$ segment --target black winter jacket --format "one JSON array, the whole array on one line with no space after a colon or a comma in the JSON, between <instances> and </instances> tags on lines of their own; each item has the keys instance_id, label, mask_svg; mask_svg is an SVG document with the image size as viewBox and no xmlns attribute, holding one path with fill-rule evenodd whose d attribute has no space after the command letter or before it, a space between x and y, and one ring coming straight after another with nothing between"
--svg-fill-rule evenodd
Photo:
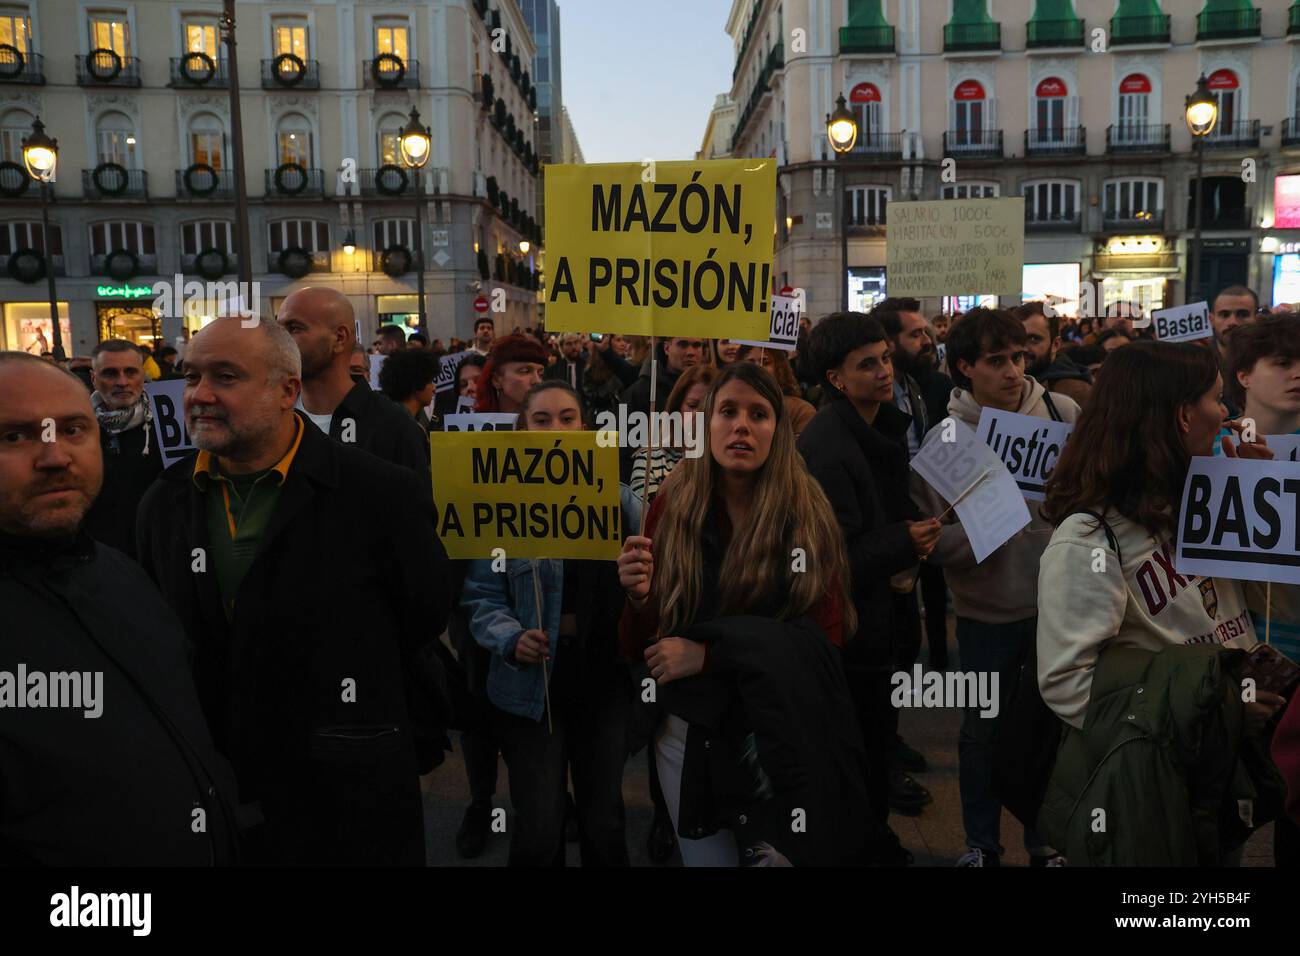
<instances>
[{"instance_id":1,"label":"black winter jacket","mask_svg":"<svg viewBox=\"0 0 1300 956\"><path fill-rule=\"evenodd\" d=\"M162 455L155 437L148 434L148 453L144 453L149 425L142 424L112 436L101 426L100 435L104 474L101 492L86 517L83 527L92 538L134 557L136 552L135 529L137 508L145 493L163 470Z\"/></svg>"},{"instance_id":2,"label":"black winter jacket","mask_svg":"<svg viewBox=\"0 0 1300 956\"><path fill-rule=\"evenodd\" d=\"M227 622L213 569L195 573L193 549L209 545L205 499L192 481L192 456L167 469L142 502L139 527L141 560L181 618L196 650L195 680L216 743L235 765L246 822L250 803L259 802L272 857L279 862L424 863L423 832L418 774L433 766L448 718L445 680L432 648L449 615L450 563L435 533L431 494L424 478L325 436L301 416L305 431L259 548L237 595L233 619ZM351 702L343 691L350 680L356 692ZM381 491L385 507L371 507Z\"/></svg>"},{"instance_id":3,"label":"black winter jacket","mask_svg":"<svg viewBox=\"0 0 1300 956\"><path fill-rule=\"evenodd\" d=\"M893 633L891 576L916 564L918 560L905 522L922 518L908 494L909 470L905 436L912 418L890 403L882 403L874 424L869 426L848 400L836 399L820 410L802 432L796 444L811 474L819 481L831 504L846 541L854 603L859 626L856 635L845 635L845 661L852 666L888 667L892 659Z\"/></svg>"},{"instance_id":4,"label":"black winter jacket","mask_svg":"<svg viewBox=\"0 0 1300 956\"><path fill-rule=\"evenodd\" d=\"M345 423L351 420L356 424L349 443L385 461L417 471L426 478L425 482L431 497L429 441L426 432L405 409L365 383L357 383L333 412L329 436L339 442L346 438Z\"/></svg>"},{"instance_id":5,"label":"black winter jacket","mask_svg":"<svg viewBox=\"0 0 1300 956\"><path fill-rule=\"evenodd\" d=\"M135 562L83 534L45 543L0 535L0 669L15 675L20 664L32 673L101 673L96 716L87 716L87 707L0 710L0 865L107 866L195 866L232 863L235 857L235 782L229 766L214 748L191 677L185 637L179 620Z\"/></svg>"}]
</instances>

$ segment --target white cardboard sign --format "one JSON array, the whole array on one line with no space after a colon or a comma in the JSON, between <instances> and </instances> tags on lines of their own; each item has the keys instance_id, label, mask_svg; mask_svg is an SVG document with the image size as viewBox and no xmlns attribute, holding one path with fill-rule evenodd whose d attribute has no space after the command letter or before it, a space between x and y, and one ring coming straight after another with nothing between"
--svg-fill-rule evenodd
<instances>
[{"instance_id":1,"label":"white cardboard sign","mask_svg":"<svg viewBox=\"0 0 1300 956\"><path fill-rule=\"evenodd\" d=\"M449 432L460 431L478 431L515 430L517 418L517 413L459 413L446 415L443 419L444 430Z\"/></svg>"},{"instance_id":2,"label":"white cardboard sign","mask_svg":"<svg viewBox=\"0 0 1300 956\"><path fill-rule=\"evenodd\" d=\"M977 428L981 440L996 452L1026 498L1035 501L1045 501L1044 488L1073 428L1072 424L1004 411L984 406Z\"/></svg>"},{"instance_id":3,"label":"white cardboard sign","mask_svg":"<svg viewBox=\"0 0 1300 956\"><path fill-rule=\"evenodd\" d=\"M1213 330L1210 320L1208 303L1203 301L1182 306L1152 312L1152 327L1156 338L1161 341L1170 342L1188 342L1213 337Z\"/></svg>"},{"instance_id":4,"label":"white cardboard sign","mask_svg":"<svg viewBox=\"0 0 1300 956\"><path fill-rule=\"evenodd\" d=\"M737 344L791 351L796 350L802 312L799 308L799 300L792 296L774 295L772 299L771 324L769 332L770 337L769 341L741 340L731 340Z\"/></svg>"},{"instance_id":5,"label":"white cardboard sign","mask_svg":"<svg viewBox=\"0 0 1300 956\"><path fill-rule=\"evenodd\" d=\"M150 399L155 445L161 452L165 468L196 450L187 430L183 409L183 396L186 382L181 379L146 382L144 388Z\"/></svg>"}]
</instances>

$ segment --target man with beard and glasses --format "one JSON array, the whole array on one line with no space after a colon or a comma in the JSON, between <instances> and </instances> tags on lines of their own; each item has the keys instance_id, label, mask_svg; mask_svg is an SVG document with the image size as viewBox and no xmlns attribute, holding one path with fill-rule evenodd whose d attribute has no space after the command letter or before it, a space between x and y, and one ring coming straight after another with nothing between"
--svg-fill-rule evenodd
<instances>
[{"instance_id":1,"label":"man with beard and glasses","mask_svg":"<svg viewBox=\"0 0 1300 956\"><path fill-rule=\"evenodd\" d=\"M139 557L181 619L194 649L194 677L216 745L232 762L239 785L239 821L250 862L284 864L423 864L425 853L419 777L439 762L448 711L445 676L433 647L449 616L449 561L435 531L430 480L321 433L295 406L300 387L300 351L283 327L266 321L245 328L239 318L219 318L196 333L185 358L184 418L198 452L166 469L141 503ZM386 497L383 509L370 508L377 491Z\"/></svg>"},{"instance_id":2,"label":"man with beard and glasses","mask_svg":"<svg viewBox=\"0 0 1300 956\"><path fill-rule=\"evenodd\" d=\"M100 491L103 469L99 429L87 392L77 378L33 355L0 351L0 641L4 671L26 668L17 691L28 705L14 708L10 694L0 721L0 866L206 866L234 861L233 778L213 747L189 672L185 637L180 623L136 563L85 534L82 519ZM44 675L48 689L33 706L32 678Z\"/></svg>"},{"instance_id":3,"label":"man with beard and glasses","mask_svg":"<svg viewBox=\"0 0 1300 956\"><path fill-rule=\"evenodd\" d=\"M91 399L100 430L104 478L102 491L86 518L85 527L90 536L131 556L135 555L134 531L137 511L141 498L162 470L162 457L152 437L152 417L148 398L144 391L144 357L136 346L125 340L111 339L99 343L92 352L92 381L94 388Z\"/></svg>"},{"instance_id":4,"label":"man with beard and glasses","mask_svg":"<svg viewBox=\"0 0 1300 956\"><path fill-rule=\"evenodd\" d=\"M1027 349L1026 373L1052 392L1062 394L1074 400L1081 408L1085 406L1092 389L1091 376L1087 369L1078 365L1067 356L1061 353L1060 320L1053 310L1050 314L1044 302L1032 301L1014 309L1013 313L1024 325L1027 336Z\"/></svg>"},{"instance_id":5,"label":"man with beard and glasses","mask_svg":"<svg viewBox=\"0 0 1300 956\"><path fill-rule=\"evenodd\" d=\"M334 289L321 287L296 290L283 301L277 317L278 324L294 338L302 358L302 390L296 406L322 431L338 441L348 442L385 460L413 470L427 479L431 467L427 434L404 409L367 384L354 381L350 363L355 346L354 311L346 296Z\"/></svg>"}]
</instances>

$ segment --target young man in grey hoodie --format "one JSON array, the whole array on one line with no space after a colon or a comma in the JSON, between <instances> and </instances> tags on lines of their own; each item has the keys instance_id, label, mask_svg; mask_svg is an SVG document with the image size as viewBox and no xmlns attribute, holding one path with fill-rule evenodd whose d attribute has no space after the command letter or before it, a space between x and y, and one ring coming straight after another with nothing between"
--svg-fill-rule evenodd
<instances>
[{"instance_id":1,"label":"young man in grey hoodie","mask_svg":"<svg viewBox=\"0 0 1300 956\"><path fill-rule=\"evenodd\" d=\"M1027 649L1036 638L1038 562L1051 537L1052 527L1037 514L1037 502L1029 502L1032 522L977 565L967 536L954 511L949 513L930 560L943 568L955 602L957 643L963 672L997 673L1000 715ZM948 407L949 414L975 430L984 406L1035 417L1074 423L1080 407L1066 395L1050 393L1025 372L1027 336L1023 323L1006 310L975 309L951 327L947 341L948 370L955 385ZM968 852L958 861L959 866L996 866L1003 850L999 842L1000 803L992 791L992 744L997 717L982 717L979 707L966 707L959 738L959 781ZM944 514L949 504L913 472L913 497L920 508L930 514ZM1036 865L1045 865L1054 854L1028 829L1024 841Z\"/></svg>"}]
</instances>

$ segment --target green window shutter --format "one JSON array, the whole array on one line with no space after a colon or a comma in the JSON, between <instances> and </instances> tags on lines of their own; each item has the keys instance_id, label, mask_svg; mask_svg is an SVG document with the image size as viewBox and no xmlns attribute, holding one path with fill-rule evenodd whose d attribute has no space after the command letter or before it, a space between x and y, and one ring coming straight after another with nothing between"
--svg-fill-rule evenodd
<instances>
[{"instance_id":1,"label":"green window shutter","mask_svg":"<svg viewBox=\"0 0 1300 956\"><path fill-rule=\"evenodd\" d=\"M953 9L952 24L970 24L991 22L988 12L987 0L953 0Z\"/></svg>"},{"instance_id":2,"label":"green window shutter","mask_svg":"<svg viewBox=\"0 0 1300 956\"><path fill-rule=\"evenodd\" d=\"M1164 12L1161 7L1159 0L1121 0L1119 7L1115 15L1118 18L1132 18L1161 16Z\"/></svg>"},{"instance_id":3,"label":"green window shutter","mask_svg":"<svg viewBox=\"0 0 1300 956\"><path fill-rule=\"evenodd\" d=\"M1045 22L1056 21L1073 21L1078 19L1073 8L1073 0L1037 0L1034 13L1030 22L1041 21Z\"/></svg>"},{"instance_id":4,"label":"green window shutter","mask_svg":"<svg viewBox=\"0 0 1300 956\"><path fill-rule=\"evenodd\" d=\"M1247 11L1252 9L1252 3L1248 0L1205 0L1205 5L1202 13L1233 12Z\"/></svg>"},{"instance_id":5,"label":"green window shutter","mask_svg":"<svg viewBox=\"0 0 1300 956\"><path fill-rule=\"evenodd\" d=\"M849 0L849 13L847 25L851 27L875 27L888 25L882 9L882 0Z\"/></svg>"}]
</instances>

